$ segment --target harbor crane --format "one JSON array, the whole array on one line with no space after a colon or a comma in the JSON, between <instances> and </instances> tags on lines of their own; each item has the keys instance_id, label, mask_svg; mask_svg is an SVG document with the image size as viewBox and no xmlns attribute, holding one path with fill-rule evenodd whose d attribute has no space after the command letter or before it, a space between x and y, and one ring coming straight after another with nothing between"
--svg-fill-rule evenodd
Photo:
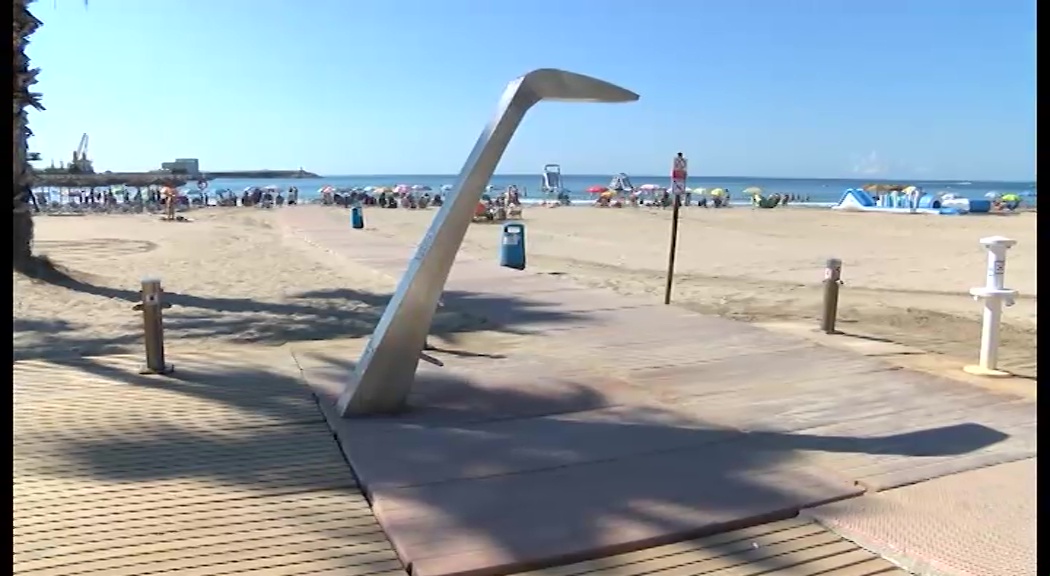
<instances>
[{"instance_id":1,"label":"harbor crane","mask_svg":"<svg viewBox=\"0 0 1050 576\"><path fill-rule=\"evenodd\" d=\"M87 155L89 139L88 134L84 132L77 148L73 153L73 158L67 169L71 172L80 173L94 173L92 162L88 159Z\"/></svg>"}]
</instances>

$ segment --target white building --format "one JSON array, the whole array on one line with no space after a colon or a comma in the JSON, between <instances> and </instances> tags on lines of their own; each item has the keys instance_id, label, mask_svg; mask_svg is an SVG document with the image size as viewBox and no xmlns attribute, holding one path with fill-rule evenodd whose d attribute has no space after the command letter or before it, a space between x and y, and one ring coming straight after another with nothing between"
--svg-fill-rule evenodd
<instances>
[{"instance_id":1,"label":"white building","mask_svg":"<svg viewBox=\"0 0 1050 576\"><path fill-rule=\"evenodd\" d=\"M190 158L178 158L171 162L165 162L161 164L161 169L175 174L200 175L199 164L199 160Z\"/></svg>"}]
</instances>

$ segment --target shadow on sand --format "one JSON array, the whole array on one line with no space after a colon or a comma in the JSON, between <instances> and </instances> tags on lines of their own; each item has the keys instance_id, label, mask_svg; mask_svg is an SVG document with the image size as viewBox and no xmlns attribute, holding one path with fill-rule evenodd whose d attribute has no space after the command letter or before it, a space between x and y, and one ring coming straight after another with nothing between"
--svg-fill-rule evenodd
<instances>
[{"instance_id":1,"label":"shadow on sand","mask_svg":"<svg viewBox=\"0 0 1050 576\"><path fill-rule=\"evenodd\" d=\"M286 302L262 302L247 298L207 298L173 292L165 293L164 298L173 307L165 311L164 324L166 336L170 343L182 338L206 341L212 339L228 342L279 345L291 342L360 337L371 334L391 295L347 289L302 292L289 296ZM552 323L586 324L586 315L550 308L539 302L511 295L488 295L451 291L443 295L444 304L435 317L430 334L455 342L456 333L495 329L510 333L529 331L529 325L548 325ZM67 355L94 355L139 350L143 335L136 329L116 338L80 336L79 332L90 327L63 320L15 319L14 330L17 334L14 350L15 359L44 358ZM102 298L127 301L129 320L134 318L131 306L141 301L140 292L101 286L67 277L64 283L54 282L70 289ZM487 319L489 310L498 310L501 317L513 320L496 323Z\"/></svg>"}]
</instances>

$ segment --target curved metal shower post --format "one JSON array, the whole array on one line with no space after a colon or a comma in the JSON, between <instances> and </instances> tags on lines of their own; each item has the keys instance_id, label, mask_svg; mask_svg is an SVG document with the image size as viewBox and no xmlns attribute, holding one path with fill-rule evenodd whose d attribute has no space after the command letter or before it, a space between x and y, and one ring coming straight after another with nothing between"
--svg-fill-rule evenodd
<instances>
[{"instance_id":1,"label":"curved metal shower post","mask_svg":"<svg viewBox=\"0 0 1050 576\"><path fill-rule=\"evenodd\" d=\"M342 416L395 413L405 408L436 308L458 251L472 219L473 212L510 140L528 110L541 100L612 103L636 101L639 95L596 78L554 69L537 69L509 83L503 95L495 118L486 126L460 172L456 186L437 213L400 281L338 402L338 410Z\"/></svg>"}]
</instances>

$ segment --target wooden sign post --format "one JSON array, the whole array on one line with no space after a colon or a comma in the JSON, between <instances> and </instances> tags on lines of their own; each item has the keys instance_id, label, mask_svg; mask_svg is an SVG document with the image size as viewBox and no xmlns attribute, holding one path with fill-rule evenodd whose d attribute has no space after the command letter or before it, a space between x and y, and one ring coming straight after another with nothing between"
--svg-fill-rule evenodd
<instances>
[{"instance_id":1,"label":"wooden sign post","mask_svg":"<svg viewBox=\"0 0 1050 576\"><path fill-rule=\"evenodd\" d=\"M668 264L664 300L664 304L669 305L671 301L676 251L680 207L686 188L686 181L688 173L688 165L686 159L680 151L673 160L673 164L671 176L671 191L673 195L673 202L670 245L669 249Z\"/></svg>"}]
</instances>

